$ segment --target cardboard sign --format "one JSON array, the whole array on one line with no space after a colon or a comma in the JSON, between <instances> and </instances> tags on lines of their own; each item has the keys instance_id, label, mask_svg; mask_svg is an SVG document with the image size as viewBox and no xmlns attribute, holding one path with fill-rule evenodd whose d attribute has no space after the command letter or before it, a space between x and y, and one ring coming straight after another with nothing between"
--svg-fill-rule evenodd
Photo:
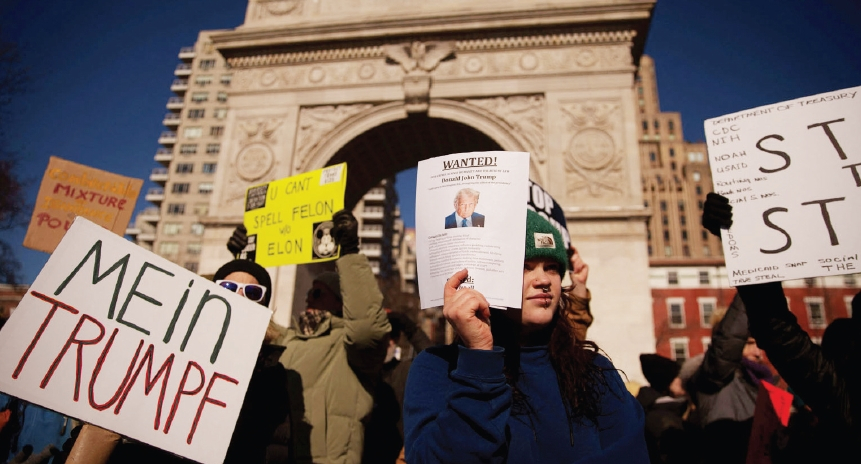
<instances>
[{"instance_id":1,"label":"cardboard sign","mask_svg":"<svg viewBox=\"0 0 861 464\"><path fill-rule=\"evenodd\" d=\"M338 258L338 250L331 233L333 225L331 220L334 213L344 208L347 167L346 162L336 165L252 187L247 190L244 223L247 230L249 244L256 243L253 259L264 267L330 261Z\"/></svg>"},{"instance_id":2,"label":"cardboard sign","mask_svg":"<svg viewBox=\"0 0 861 464\"><path fill-rule=\"evenodd\" d=\"M721 235L731 286L861 272L861 236L858 232L861 224L861 121L861 86L779 103L707 120L705 124L709 157L716 192L728 198L733 207L733 226Z\"/></svg>"},{"instance_id":3,"label":"cardboard sign","mask_svg":"<svg viewBox=\"0 0 861 464\"><path fill-rule=\"evenodd\" d=\"M52 253L76 217L83 217L123 237L133 213L143 180L122 176L51 156L42 180L33 214L23 244L27 248Z\"/></svg>"},{"instance_id":4,"label":"cardboard sign","mask_svg":"<svg viewBox=\"0 0 861 464\"><path fill-rule=\"evenodd\" d=\"M0 333L0 391L194 460L207 463L221 463L224 458L270 316L268 309L141 248L79 216L73 224Z\"/></svg>"},{"instance_id":5,"label":"cardboard sign","mask_svg":"<svg viewBox=\"0 0 861 464\"><path fill-rule=\"evenodd\" d=\"M771 464L771 448L773 444L773 436L779 430L788 426L793 395L777 387L766 382L761 382L759 387L753 422L746 461L747 464Z\"/></svg>"}]
</instances>

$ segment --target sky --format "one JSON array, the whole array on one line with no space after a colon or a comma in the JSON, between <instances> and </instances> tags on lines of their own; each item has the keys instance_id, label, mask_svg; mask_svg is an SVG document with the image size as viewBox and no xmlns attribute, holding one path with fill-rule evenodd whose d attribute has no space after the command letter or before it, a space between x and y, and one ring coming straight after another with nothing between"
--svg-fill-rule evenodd
<instances>
[{"instance_id":1,"label":"sky","mask_svg":"<svg viewBox=\"0 0 861 464\"><path fill-rule=\"evenodd\" d=\"M30 90L13 101L13 117L6 121L7 145L23 159L19 177L29 182L27 200L35 201L42 174L51 155L115 173L145 179L143 191L154 186L148 180L154 161L167 100L173 95L169 88L180 48L193 45L199 31L236 27L244 21L247 0L185 0L179 1L53 0L44 3L31 0L0 0L0 39L15 42L31 77ZM772 103L861 85L861 0L728 0L713 2L682 0L658 0L646 42L646 53L655 59L661 110L681 113L686 140L704 141L703 120ZM396 183L406 226L414 225L415 169L400 174ZM20 247L17 255L22 264L23 283L31 283L47 260L48 254ZM9 243L21 244L27 228L1 232ZM148 206L141 196L136 212Z\"/></svg>"}]
</instances>

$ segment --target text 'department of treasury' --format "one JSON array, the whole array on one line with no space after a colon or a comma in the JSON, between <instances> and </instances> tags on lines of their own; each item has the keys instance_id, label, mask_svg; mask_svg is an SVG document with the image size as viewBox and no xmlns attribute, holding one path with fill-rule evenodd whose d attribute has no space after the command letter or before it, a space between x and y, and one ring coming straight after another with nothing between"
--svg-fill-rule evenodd
<instances>
[{"instance_id":1,"label":"text 'department of treasury'","mask_svg":"<svg viewBox=\"0 0 861 464\"><path fill-rule=\"evenodd\" d=\"M861 272L861 149L861 86L797 99L706 120L705 129L715 192L728 198L733 208L733 226L721 235L731 286Z\"/></svg>"}]
</instances>

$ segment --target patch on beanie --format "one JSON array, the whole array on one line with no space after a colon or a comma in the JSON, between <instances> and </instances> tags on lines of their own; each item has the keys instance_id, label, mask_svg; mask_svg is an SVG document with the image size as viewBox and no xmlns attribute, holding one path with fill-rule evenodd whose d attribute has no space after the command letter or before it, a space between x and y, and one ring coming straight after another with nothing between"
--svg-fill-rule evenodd
<instances>
[{"instance_id":1,"label":"patch on beanie","mask_svg":"<svg viewBox=\"0 0 861 464\"><path fill-rule=\"evenodd\" d=\"M534 233L535 247L537 249L549 248L552 249L556 248L556 245L554 237L552 233L539 233Z\"/></svg>"}]
</instances>

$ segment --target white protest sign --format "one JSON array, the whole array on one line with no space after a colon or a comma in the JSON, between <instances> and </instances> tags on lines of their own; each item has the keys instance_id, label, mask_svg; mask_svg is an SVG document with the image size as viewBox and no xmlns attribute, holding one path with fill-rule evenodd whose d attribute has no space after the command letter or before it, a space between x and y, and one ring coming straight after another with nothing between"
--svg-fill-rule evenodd
<instances>
[{"instance_id":1,"label":"white protest sign","mask_svg":"<svg viewBox=\"0 0 861 464\"><path fill-rule=\"evenodd\" d=\"M271 313L262 306L221 287L131 243L84 218L78 217L0 333L0 391L26 400L200 462L217 464L223 461Z\"/></svg>"},{"instance_id":2,"label":"white protest sign","mask_svg":"<svg viewBox=\"0 0 861 464\"><path fill-rule=\"evenodd\" d=\"M733 226L721 236L731 285L736 285L861 272L861 213L861 86L764 106L708 120L705 125L710 163L716 192L728 198L733 207Z\"/></svg>"},{"instance_id":3,"label":"white protest sign","mask_svg":"<svg viewBox=\"0 0 861 464\"><path fill-rule=\"evenodd\" d=\"M469 277L460 285L476 289L483 294L491 306L520 308L522 294L522 269L525 250L526 204L530 191L528 178L529 168L529 154L522 152L476 152L447 155L418 162L416 190L416 238L417 266L422 309L443 305L444 284L455 272L465 268L469 270Z\"/></svg>"}]
</instances>

